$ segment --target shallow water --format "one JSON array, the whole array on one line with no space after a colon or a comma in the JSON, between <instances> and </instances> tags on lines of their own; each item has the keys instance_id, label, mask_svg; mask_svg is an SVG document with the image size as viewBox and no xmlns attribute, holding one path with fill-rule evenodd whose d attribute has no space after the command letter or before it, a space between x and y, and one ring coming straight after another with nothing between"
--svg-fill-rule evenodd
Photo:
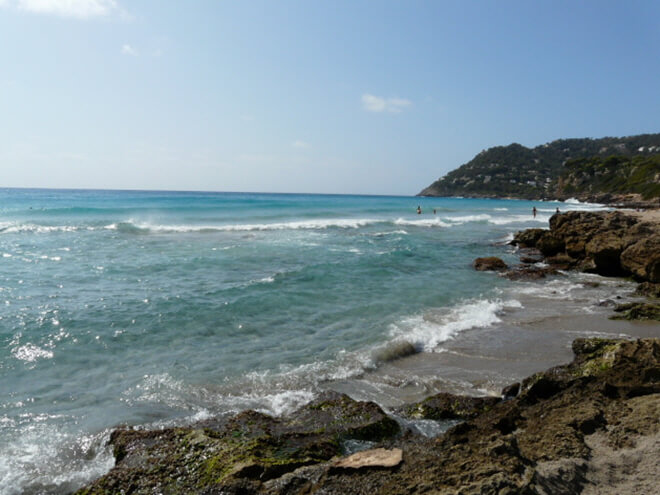
<instances>
[{"instance_id":1,"label":"shallow water","mask_svg":"<svg viewBox=\"0 0 660 495\"><path fill-rule=\"evenodd\" d=\"M517 255L505 242L517 229L545 225L557 206L563 210L598 206L506 200L255 194L29 190L0 190L0 446L0 493L66 493L110 469L114 461L104 445L111 428L119 424L163 426L251 408L280 415L312 399L319 390L331 387L361 399L370 398L387 407L439 390L489 394L528 373L570 358L570 339L596 331L591 324L608 310L595 304L615 291L628 295L631 284L608 281L584 285L585 276L570 275L548 285L507 281L493 274L475 272L470 265L476 256L497 255L513 263ZM618 323L603 331L631 335L643 328ZM540 212L532 219L532 205Z\"/></svg>"}]
</instances>

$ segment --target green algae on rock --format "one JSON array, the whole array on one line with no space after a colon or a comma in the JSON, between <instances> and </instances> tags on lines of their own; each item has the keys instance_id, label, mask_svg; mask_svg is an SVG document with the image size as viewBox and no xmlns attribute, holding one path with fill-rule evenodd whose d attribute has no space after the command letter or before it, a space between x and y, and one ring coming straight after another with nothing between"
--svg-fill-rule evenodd
<instances>
[{"instance_id":1,"label":"green algae on rock","mask_svg":"<svg viewBox=\"0 0 660 495\"><path fill-rule=\"evenodd\" d=\"M114 448L116 466L106 475L77 494L134 493L202 493L209 489L241 485L245 488L279 476L300 467L325 461L342 453L342 440L357 439L376 441L396 435L399 431L399 423L388 417L375 403L354 401L345 395L329 392L285 418L275 418L249 409L229 419L218 418L197 423L189 427L151 431L120 429L113 432L110 442Z\"/></svg>"}]
</instances>

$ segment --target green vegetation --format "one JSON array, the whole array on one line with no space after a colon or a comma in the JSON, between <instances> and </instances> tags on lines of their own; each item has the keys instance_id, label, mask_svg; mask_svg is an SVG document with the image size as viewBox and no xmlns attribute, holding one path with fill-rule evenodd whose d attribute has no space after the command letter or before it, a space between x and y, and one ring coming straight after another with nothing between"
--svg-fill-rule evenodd
<instances>
[{"instance_id":1,"label":"green vegetation","mask_svg":"<svg viewBox=\"0 0 660 495\"><path fill-rule=\"evenodd\" d=\"M428 196L503 197L512 197L528 199L562 198L589 193L621 193L638 192L648 198L658 196L659 173L660 134L647 134L622 138L582 139L560 139L531 149L516 143L506 146L499 146L482 151L469 162L450 172L422 191L419 195ZM607 166L608 178L601 177L601 170L594 168L594 178L598 184L587 188L592 183L587 172L583 172L581 162L592 160L606 162L614 155L631 162L632 166L626 169L626 177L621 177L614 167Z\"/></svg>"},{"instance_id":2,"label":"green vegetation","mask_svg":"<svg viewBox=\"0 0 660 495\"><path fill-rule=\"evenodd\" d=\"M576 193L607 193L618 194L639 193L645 199L660 197L660 155L654 155L648 156L639 155L631 157L621 156L597 157L578 159L567 162L559 179L558 190L565 195L570 195Z\"/></svg>"}]
</instances>

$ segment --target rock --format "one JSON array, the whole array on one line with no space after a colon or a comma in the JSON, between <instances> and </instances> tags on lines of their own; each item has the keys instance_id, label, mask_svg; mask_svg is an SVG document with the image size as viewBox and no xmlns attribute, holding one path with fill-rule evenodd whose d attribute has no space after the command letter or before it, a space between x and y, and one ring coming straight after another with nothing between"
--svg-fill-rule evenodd
<instances>
[{"instance_id":1,"label":"rock","mask_svg":"<svg viewBox=\"0 0 660 495\"><path fill-rule=\"evenodd\" d=\"M655 283L660 281L660 234L656 234L642 239L628 247L621 254L620 260L622 267L631 273L637 278L641 280L647 280Z\"/></svg>"},{"instance_id":2,"label":"rock","mask_svg":"<svg viewBox=\"0 0 660 495\"><path fill-rule=\"evenodd\" d=\"M521 248L532 248L536 246L536 244L540 237L548 231L547 229L535 228L517 232L514 236L514 239L509 244L516 245Z\"/></svg>"},{"instance_id":3,"label":"rock","mask_svg":"<svg viewBox=\"0 0 660 495\"><path fill-rule=\"evenodd\" d=\"M189 427L149 431L122 429L113 432L110 442L114 448L117 465L108 473L79 494L121 493L199 493L210 490L231 492L241 487L242 493L253 493L263 481L279 477L301 467L326 461L341 453L343 439L357 439L375 441L391 437L399 432L398 423L389 417L374 403L355 401L342 394L328 392L286 418L274 418L264 414L248 410L228 419L218 418L197 423Z\"/></svg>"},{"instance_id":4,"label":"rock","mask_svg":"<svg viewBox=\"0 0 660 495\"><path fill-rule=\"evenodd\" d=\"M501 400L499 397L473 397L463 396L446 393L439 393L418 403L405 405L397 409L397 412L404 416L417 419L430 419L435 420L458 419L465 419L472 418L491 408Z\"/></svg>"},{"instance_id":5,"label":"rock","mask_svg":"<svg viewBox=\"0 0 660 495\"><path fill-rule=\"evenodd\" d=\"M403 461L403 451L398 448L389 450L381 448L359 452L334 462L331 467L345 469L378 468L389 468L398 466Z\"/></svg>"},{"instance_id":6,"label":"rock","mask_svg":"<svg viewBox=\"0 0 660 495\"><path fill-rule=\"evenodd\" d=\"M536 244L536 247L540 250L543 255L547 257L552 256L564 251L565 247L563 239L551 232L545 232L539 239Z\"/></svg>"},{"instance_id":7,"label":"rock","mask_svg":"<svg viewBox=\"0 0 660 495\"><path fill-rule=\"evenodd\" d=\"M504 273L505 277L511 280L537 280L545 277L549 275L558 275L559 273L555 267L544 267L528 265L519 265Z\"/></svg>"},{"instance_id":8,"label":"rock","mask_svg":"<svg viewBox=\"0 0 660 495\"><path fill-rule=\"evenodd\" d=\"M508 267L504 261L497 257L482 257L474 259L473 265L474 269L478 271L499 271L507 269Z\"/></svg>"},{"instance_id":9,"label":"rock","mask_svg":"<svg viewBox=\"0 0 660 495\"><path fill-rule=\"evenodd\" d=\"M562 270L567 270L575 266L576 260L567 254L559 253L546 259L547 263L549 263L554 268Z\"/></svg>"},{"instance_id":10,"label":"rock","mask_svg":"<svg viewBox=\"0 0 660 495\"><path fill-rule=\"evenodd\" d=\"M216 420L186 428L173 428L155 432L120 430L113 435L113 446L121 451L114 469L78 494L103 493L188 493L248 495L329 494L374 494L401 495L413 493L458 494L612 493L621 486L656 487L658 477L657 465L660 404L660 339L623 340L611 339L577 339L573 344L574 360L566 365L555 367L524 380L519 393L507 401L500 401L434 439L408 434L385 439L388 456L384 463L376 453L363 453L337 461L338 445L332 438L346 438L350 430L372 418L378 423L383 411L336 394L321 398L288 418L274 418L251 411L226 420ZM647 460L644 470L635 469L639 460ZM328 416L313 418L315 411L328 412ZM397 461L405 450L405 462ZM337 467L351 458L350 465ZM324 424L330 435L321 430Z\"/></svg>"},{"instance_id":11,"label":"rock","mask_svg":"<svg viewBox=\"0 0 660 495\"><path fill-rule=\"evenodd\" d=\"M628 303L617 305L613 310L619 314L610 317L611 319L620 320L651 320L660 321L660 304L646 303Z\"/></svg>"},{"instance_id":12,"label":"rock","mask_svg":"<svg viewBox=\"0 0 660 495\"><path fill-rule=\"evenodd\" d=\"M593 259L595 266L595 271L599 274L607 276L612 276L623 275L620 263L619 258L626 245L619 231L608 231L597 234L585 245L585 255Z\"/></svg>"},{"instance_id":13,"label":"rock","mask_svg":"<svg viewBox=\"0 0 660 495\"><path fill-rule=\"evenodd\" d=\"M635 294L654 298L660 298L660 283L645 282L638 285L636 291L635 289Z\"/></svg>"},{"instance_id":14,"label":"rock","mask_svg":"<svg viewBox=\"0 0 660 495\"><path fill-rule=\"evenodd\" d=\"M607 276L626 276L631 274L640 281L660 282L660 227L658 223L642 222L636 217L617 211L597 212L571 211L566 213L553 215L550 220L550 231L542 231L531 229L517 233L512 243L521 245L525 242L532 244L546 257L546 261L561 269L577 269L587 272L592 272Z\"/></svg>"},{"instance_id":15,"label":"rock","mask_svg":"<svg viewBox=\"0 0 660 495\"><path fill-rule=\"evenodd\" d=\"M520 388L520 383L515 383L510 385L502 389L501 394L504 399L510 399L515 397L518 395Z\"/></svg>"}]
</instances>

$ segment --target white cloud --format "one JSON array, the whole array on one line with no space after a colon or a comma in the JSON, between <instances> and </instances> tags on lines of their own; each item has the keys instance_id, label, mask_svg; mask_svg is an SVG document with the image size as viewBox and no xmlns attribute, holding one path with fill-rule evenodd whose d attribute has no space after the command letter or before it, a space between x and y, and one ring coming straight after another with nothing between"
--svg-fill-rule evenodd
<instances>
[{"instance_id":1,"label":"white cloud","mask_svg":"<svg viewBox=\"0 0 660 495\"><path fill-rule=\"evenodd\" d=\"M304 148L309 148L310 146L310 144L304 141L300 140L297 140L292 143L292 147L301 149Z\"/></svg>"},{"instance_id":2,"label":"white cloud","mask_svg":"<svg viewBox=\"0 0 660 495\"><path fill-rule=\"evenodd\" d=\"M103 17L111 15L115 13L123 14L123 11L115 0L18 0L14 3L7 0L0 0L0 6L10 6L15 3L16 9L37 14L57 15L63 17L71 17L81 19L87 19L97 17Z\"/></svg>"},{"instance_id":3,"label":"white cloud","mask_svg":"<svg viewBox=\"0 0 660 495\"><path fill-rule=\"evenodd\" d=\"M132 47L128 44L124 44L121 49L121 53L127 55L133 56L137 56L139 55L137 51Z\"/></svg>"},{"instance_id":4,"label":"white cloud","mask_svg":"<svg viewBox=\"0 0 660 495\"><path fill-rule=\"evenodd\" d=\"M411 100L400 98L387 98L375 96L367 93L362 95L362 103L365 110L372 112L380 112L399 113L412 104Z\"/></svg>"}]
</instances>

